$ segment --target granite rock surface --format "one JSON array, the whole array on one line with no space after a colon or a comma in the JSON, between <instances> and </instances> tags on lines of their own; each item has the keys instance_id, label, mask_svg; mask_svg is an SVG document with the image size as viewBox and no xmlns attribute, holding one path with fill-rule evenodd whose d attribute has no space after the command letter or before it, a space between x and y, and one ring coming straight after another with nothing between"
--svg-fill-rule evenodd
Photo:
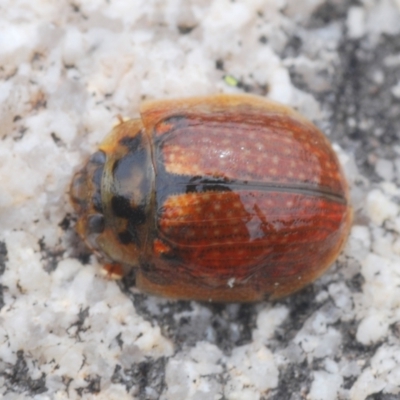
<instances>
[{"instance_id":1,"label":"granite rock surface","mask_svg":"<svg viewBox=\"0 0 400 400\"><path fill-rule=\"evenodd\" d=\"M44 1L0 0L0 398L7 400L85 399L240 400L395 400L400 396L400 0L109 0ZM295 107L323 130L335 146L350 183L356 219L345 250L327 274L306 289L284 300L247 305L215 305L160 299L142 294L124 282L109 281L100 275L97 260L81 245L73 230L75 219L67 194L73 172L93 152L120 115L135 117L142 100L216 93L255 93Z\"/></svg>"}]
</instances>

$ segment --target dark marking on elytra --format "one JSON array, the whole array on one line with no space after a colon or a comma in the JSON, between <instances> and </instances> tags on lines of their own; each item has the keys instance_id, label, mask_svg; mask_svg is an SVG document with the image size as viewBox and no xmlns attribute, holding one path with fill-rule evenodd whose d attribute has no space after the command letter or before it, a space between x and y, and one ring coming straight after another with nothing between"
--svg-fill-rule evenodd
<instances>
[{"instance_id":1,"label":"dark marking on elytra","mask_svg":"<svg viewBox=\"0 0 400 400\"><path fill-rule=\"evenodd\" d=\"M119 140L119 144L124 146L128 148L129 152L135 152L138 150L142 143L143 138L143 134L144 133L140 132L138 134L133 137L129 136L124 137Z\"/></svg>"},{"instance_id":2,"label":"dark marking on elytra","mask_svg":"<svg viewBox=\"0 0 400 400\"><path fill-rule=\"evenodd\" d=\"M163 133L159 136L154 139L156 146L165 141L169 139L171 134L176 130L182 129L188 126L188 117L183 115L176 115L167 118L161 121L156 125L154 129L156 133L160 130L160 131L164 131L166 126L171 125L171 129ZM161 125L161 130L160 128Z\"/></svg>"},{"instance_id":3,"label":"dark marking on elytra","mask_svg":"<svg viewBox=\"0 0 400 400\"><path fill-rule=\"evenodd\" d=\"M219 192L229 192L233 190L229 188L230 179L224 178L216 178L196 176L191 178L190 177L188 184L186 185L186 189L185 193L199 193L208 191Z\"/></svg>"},{"instance_id":4,"label":"dark marking on elytra","mask_svg":"<svg viewBox=\"0 0 400 400\"><path fill-rule=\"evenodd\" d=\"M171 174L165 171L164 165L160 162L157 166L156 186L157 188L156 194L157 198L157 203L161 205L172 195L186 194L191 193L201 193L210 191L213 192L231 192L233 188L229 187L232 181L224 178L218 178L203 176L191 176Z\"/></svg>"}]
</instances>

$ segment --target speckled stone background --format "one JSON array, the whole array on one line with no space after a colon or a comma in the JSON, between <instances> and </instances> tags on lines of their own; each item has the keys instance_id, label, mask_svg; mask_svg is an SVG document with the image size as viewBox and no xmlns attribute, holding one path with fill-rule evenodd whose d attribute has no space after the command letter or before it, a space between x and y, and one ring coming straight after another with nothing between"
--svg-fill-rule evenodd
<instances>
[{"instance_id":1,"label":"speckled stone background","mask_svg":"<svg viewBox=\"0 0 400 400\"><path fill-rule=\"evenodd\" d=\"M400 399L400 0L131 0L100 0L50 1L0 0L0 398L5 399L54 399L273 400L389 400ZM141 294L124 282L105 281L95 260L80 243L73 230L75 218L68 200L68 186L73 173L106 135L119 114L135 117L142 99L208 94L219 92L251 92L294 106L318 125L332 140L351 183L356 220L345 250L328 274L300 293L275 303L216 305L163 300Z\"/></svg>"}]
</instances>

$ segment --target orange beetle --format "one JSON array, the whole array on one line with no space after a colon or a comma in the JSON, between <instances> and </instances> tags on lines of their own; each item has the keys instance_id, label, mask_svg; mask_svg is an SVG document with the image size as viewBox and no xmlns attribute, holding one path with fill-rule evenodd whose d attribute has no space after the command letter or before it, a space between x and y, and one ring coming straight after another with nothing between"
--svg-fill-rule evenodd
<instances>
[{"instance_id":1,"label":"orange beetle","mask_svg":"<svg viewBox=\"0 0 400 400\"><path fill-rule=\"evenodd\" d=\"M120 122L73 180L70 191L72 202L78 214L77 231L87 244L102 259L109 274L121 276L134 268L137 287L149 293L173 298L223 302L254 301L288 295L316 279L335 261L347 238L352 218L347 185L336 156L328 140L314 125L292 109L258 97L246 95L217 95L206 97L145 102L140 109L140 118Z\"/></svg>"}]
</instances>

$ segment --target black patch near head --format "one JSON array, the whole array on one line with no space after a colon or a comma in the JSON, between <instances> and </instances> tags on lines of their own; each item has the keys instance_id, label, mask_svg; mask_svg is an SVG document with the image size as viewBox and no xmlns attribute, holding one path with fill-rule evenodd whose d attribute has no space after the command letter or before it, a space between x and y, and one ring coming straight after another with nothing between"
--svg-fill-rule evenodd
<instances>
[{"instance_id":1,"label":"black patch near head","mask_svg":"<svg viewBox=\"0 0 400 400\"><path fill-rule=\"evenodd\" d=\"M142 224L146 221L146 214L144 206L137 206L135 207L131 206L130 201L126 197L120 196L114 196L111 201L112 210L115 216L129 220L129 224L136 226Z\"/></svg>"},{"instance_id":2,"label":"black patch near head","mask_svg":"<svg viewBox=\"0 0 400 400\"><path fill-rule=\"evenodd\" d=\"M126 197L120 196L113 196L111 202L112 210L115 216L123 218L129 218L129 217L131 213L131 208L130 201Z\"/></svg>"},{"instance_id":3,"label":"black patch near head","mask_svg":"<svg viewBox=\"0 0 400 400\"><path fill-rule=\"evenodd\" d=\"M118 234L118 239L120 243L126 245L132 242L132 237L131 233L127 230L124 231L119 233Z\"/></svg>"},{"instance_id":4,"label":"black patch near head","mask_svg":"<svg viewBox=\"0 0 400 400\"><path fill-rule=\"evenodd\" d=\"M139 207L132 208L132 212L131 212L129 221L130 225L134 225L134 226L143 224L146 220L146 215L145 208L142 206L137 206Z\"/></svg>"},{"instance_id":5,"label":"black patch near head","mask_svg":"<svg viewBox=\"0 0 400 400\"><path fill-rule=\"evenodd\" d=\"M142 142L142 131L135 136L133 137L127 136L120 139L119 144L120 144L128 148L130 152L136 152L141 144Z\"/></svg>"},{"instance_id":6,"label":"black patch near head","mask_svg":"<svg viewBox=\"0 0 400 400\"><path fill-rule=\"evenodd\" d=\"M138 247L140 247L141 243L140 237L139 234L137 227L135 223L132 223L132 220L128 220L127 228L123 231L118 233L118 240L119 240L121 244L127 245L128 244L133 243Z\"/></svg>"}]
</instances>

